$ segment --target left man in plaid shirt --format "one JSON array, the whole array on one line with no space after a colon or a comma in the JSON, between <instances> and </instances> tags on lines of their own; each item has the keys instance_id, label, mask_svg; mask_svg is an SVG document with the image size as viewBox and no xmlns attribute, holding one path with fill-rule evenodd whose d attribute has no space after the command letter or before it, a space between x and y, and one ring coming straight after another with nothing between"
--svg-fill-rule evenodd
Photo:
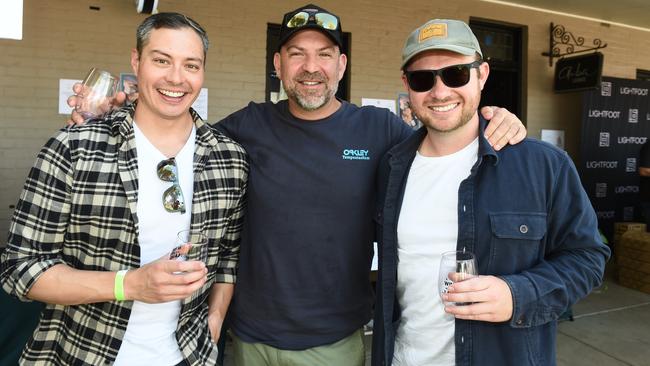
<instances>
[{"instance_id":1,"label":"left man in plaid shirt","mask_svg":"<svg viewBox=\"0 0 650 366\"><path fill-rule=\"evenodd\" d=\"M135 104L115 110L95 121L59 131L41 150L28 177L12 220L7 245L1 256L0 279L4 290L22 300L38 300L47 304L38 326L21 356L21 364L58 365L214 365L217 357L216 341L233 291L239 254L239 242L248 170L245 152L239 145L207 125L190 107L198 95L204 80L204 70L208 39L200 25L182 14L160 13L147 18L137 29L137 49L132 50L131 63L139 82L139 98ZM176 261L167 259L175 244L177 232L186 228L208 235L208 261Z\"/></svg>"}]
</instances>

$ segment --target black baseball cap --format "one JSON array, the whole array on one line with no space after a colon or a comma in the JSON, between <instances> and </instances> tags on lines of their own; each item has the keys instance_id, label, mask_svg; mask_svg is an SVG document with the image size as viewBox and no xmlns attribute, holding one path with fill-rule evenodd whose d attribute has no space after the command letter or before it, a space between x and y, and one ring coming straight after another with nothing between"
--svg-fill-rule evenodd
<instances>
[{"instance_id":1,"label":"black baseball cap","mask_svg":"<svg viewBox=\"0 0 650 366\"><path fill-rule=\"evenodd\" d=\"M342 51L341 32L341 25L340 18L336 15L322 8L312 4L308 4L285 14L281 25L278 50L295 34L300 31L307 29L313 29L318 30L327 35Z\"/></svg>"}]
</instances>

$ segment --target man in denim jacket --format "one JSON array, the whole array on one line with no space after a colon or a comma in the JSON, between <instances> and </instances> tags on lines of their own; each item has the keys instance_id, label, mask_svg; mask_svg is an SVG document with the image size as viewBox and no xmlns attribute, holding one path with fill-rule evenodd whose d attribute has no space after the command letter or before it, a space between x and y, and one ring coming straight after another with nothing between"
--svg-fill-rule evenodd
<instances>
[{"instance_id":1,"label":"man in denim jacket","mask_svg":"<svg viewBox=\"0 0 650 366\"><path fill-rule=\"evenodd\" d=\"M462 21L436 19L424 24L410 35L403 50L403 78L414 112L425 127L386 153L379 170L379 202L377 214L380 269L378 283L373 354L373 365L555 365L556 320L569 307L601 283L605 264L611 252L602 242L598 233L596 216L582 187L575 167L566 153L548 144L531 139L497 152L483 138L485 120L477 113L481 91L489 75L489 65L483 61L479 43L469 27ZM438 268L442 253L455 250L475 252L480 276L452 284L442 296L438 289Z\"/></svg>"}]
</instances>

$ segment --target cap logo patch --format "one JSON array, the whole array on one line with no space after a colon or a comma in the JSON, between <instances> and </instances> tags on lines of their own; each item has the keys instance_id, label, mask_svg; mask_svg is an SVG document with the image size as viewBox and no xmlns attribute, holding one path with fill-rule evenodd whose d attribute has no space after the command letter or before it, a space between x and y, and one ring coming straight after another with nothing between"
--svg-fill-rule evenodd
<instances>
[{"instance_id":1,"label":"cap logo patch","mask_svg":"<svg viewBox=\"0 0 650 366\"><path fill-rule=\"evenodd\" d=\"M434 37L438 37L442 38L447 37L448 33L447 32L447 23L434 23L428 25L420 30L419 35L419 42L422 42L430 38Z\"/></svg>"}]
</instances>

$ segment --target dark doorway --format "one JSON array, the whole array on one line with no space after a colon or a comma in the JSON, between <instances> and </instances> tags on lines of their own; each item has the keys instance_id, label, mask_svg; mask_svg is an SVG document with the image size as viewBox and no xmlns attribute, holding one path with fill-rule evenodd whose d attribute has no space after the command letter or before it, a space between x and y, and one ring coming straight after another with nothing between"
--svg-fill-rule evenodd
<instances>
[{"instance_id":1,"label":"dark doorway","mask_svg":"<svg viewBox=\"0 0 650 366\"><path fill-rule=\"evenodd\" d=\"M276 75L273 63L273 58L275 53L278 49L278 45L280 30L280 24L267 23L266 70L266 87L265 100L270 101L271 92L279 92L280 88L280 80ZM345 73L342 79L339 83L339 87L336 95L338 98L349 102L351 60L350 45L351 34L348 32L342 32L342 44L343 48L342 53L347 54L347 65Z\"/></svg>"},{"instance_id":2,"label":"dark doorway","mask_svg":"<svg viewBox=\"0 0 650 366\"><path fill-rule=\"evenodd\" d=\"M481 106L490 105L504 107L518 116L525 124L526 108L526 68L527 26L492 21L483 19L471 18L469 24L479 41L484 58L490 64L490 74L481 96Z\"/></svg>"}]
</instances>

